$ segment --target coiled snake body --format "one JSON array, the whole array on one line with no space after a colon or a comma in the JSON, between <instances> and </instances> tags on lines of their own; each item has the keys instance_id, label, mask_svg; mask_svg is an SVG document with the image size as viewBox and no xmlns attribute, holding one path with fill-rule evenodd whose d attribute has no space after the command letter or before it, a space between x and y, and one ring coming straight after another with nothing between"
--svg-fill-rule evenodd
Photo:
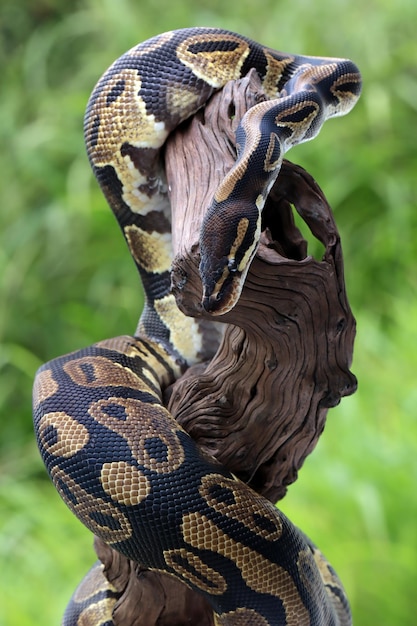
<instances>
[{"instance_id":1,"label":"coiled snake body","mask_svg":"<svg viewBox=\"0 0 417 626\"><path fill-rule=\"evenodd\" d=\"M170 225L169 204L159 152L170 132L205 104L214 92L255 67L269 99L248 110L237 131L238 157L235 165L217 191L203 224L200 241L201 260L200 271L203 285L202 306L215 316L231 309L237 300L260 237L261 212L268 193L278 174L284 153L295 144L315 137L325 119L348 112L360 94L360 75L355 65L347 60L295 56L277 52L220 29L194 28L162 34L128 51L107 70L92 93L85 117L86 144L93 170L121 227L144 284L146 303L135 336L111 339L47 363L37 373L34 390L34 419L40 453L56 488L70 509L92 532L126 556L150 569L171 574L205 596L213 608L216 624L267 626L350 624L349 606L338 578L323 556L278 509L202 454L162 404L161 393L195 358L199 346L194 322L179 314L170 291ZM111 624L112 591L109 585L105 594L76 594L63 622L69 626ZM99 573L95 568L88 577L85 589Z\"/></svg>"}]
</instances>

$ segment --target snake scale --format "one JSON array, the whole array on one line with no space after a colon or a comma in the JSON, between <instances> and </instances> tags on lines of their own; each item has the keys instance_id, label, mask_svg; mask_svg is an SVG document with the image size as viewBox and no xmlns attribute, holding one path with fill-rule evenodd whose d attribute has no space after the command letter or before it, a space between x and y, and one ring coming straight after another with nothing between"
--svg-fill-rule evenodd
<instances>
[{"instance_id":1,"label":"snake scale","mask_svg":"<svg viewBox=\"0 0 417 626\"><path fill-rule=\"evenodd\" d=\"M269 191L277 176L286 150L315 136L327 118L347 113L356 102L362 85L357 67L349 60L300 56L281 53L222 29L192 28L165 33L140 44L125 53L104 73L90 97L85 118L85 140L92 169L121 227L143 283L147 300L135 335L106 340L43 365L37 373L34 388L34 423L41 455L57 491L71 510L92 532L122 554L149 569L172 575L208 599L216 625L238 626L350 625L349 605L338 577L318 549L275 507L201 452L162 404L162 391L197 359L200 343L196 322L179 313L170 290L171 257L169 196L160 151L170 132L205 105L212 94L255 67L268 98L248 110L236 132L237 160L217 191L202 226L200 240L203 309L215 317L231 309L237 301L260 237L262 209ZM96 564L75 592L64 617L65 626L110 626L117 595Z\"/></svg>"}]
</instances>

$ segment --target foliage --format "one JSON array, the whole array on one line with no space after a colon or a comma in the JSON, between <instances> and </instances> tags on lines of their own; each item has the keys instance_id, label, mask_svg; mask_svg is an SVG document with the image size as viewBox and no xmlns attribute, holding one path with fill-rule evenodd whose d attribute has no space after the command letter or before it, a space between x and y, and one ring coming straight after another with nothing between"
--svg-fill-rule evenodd
<instances>
[{"instance_id":1,"label":"foliage","mask_svg":"<svg viewBox=\"0 0 417 626\"><path fill-rule=\"evenodd\" d=\"M5 596L0 609L0 625L57 624L73 588L94 559L90 534L69 514L49 483L36 449L31 422L31 385L37 367L45 360L101 339L134 330L142 302L138 279L120 234L91 175L82 141L82 118L87 97L100 72L125 49L157 32L190 25L213 25L229 28L276 48L309 54L353 57L363 72L365 90L358 106L348 117L328 123L316 141L294 149L289 157L307 168L321 184L334 209L344 244L348 290L359 327L353 368L359 379L359 391L330 413L325 433L281 507L318 543L338 570L350 595L356 626L415 624L414 598L417 575L416 419L417 315L417 214L415 210L417 158L415 143L417 84L415 23L417 6L413 0L356 2L320 0L314 4L301 0L286 5L266 0L224 3L217 0L181 1L86 0L68 3L63 0L3 0L0 10L1 113L0 119L2 198L0 264L0 431L0 552L4 556L0 584Z\"/></svg>"}]
</instances>

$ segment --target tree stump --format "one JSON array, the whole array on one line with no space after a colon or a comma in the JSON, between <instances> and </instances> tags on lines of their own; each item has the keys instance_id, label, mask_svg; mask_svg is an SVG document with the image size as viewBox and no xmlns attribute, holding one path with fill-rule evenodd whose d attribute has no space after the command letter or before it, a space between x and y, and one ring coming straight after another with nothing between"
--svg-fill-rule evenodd
<instances>
[{"instance_id":1,"label":"tree stump","mask_svg":"<svg viewBox=\"0 0 417 626\"><path fill-rule=\"evenodd\" d=\"M228 313L214 320L201 307L202 288L198 270L200 225L217 187L236 159L235 131L246 110L265 97L256 73L252 71L247 77L230 83L210 100L209 104L171 136L165 149L165 161L172 208L174 259L172 273L173 291L181 311L200 320L204 329L222 324L225 330L219 345L207 345L207 353L215 356L192 367L166 391L166 404L178 421L189 433L204 452L214 457L247 484L273 502L284 496L288 485L295 481L306 456L313 450L323 430L328 410L356 389L356 379L350 371L355 330L355 323L346 295L340 238L329 206L322 192L310 175L301 168L286 160L265 205L261 241L238 304ZM122 626L179 626L186 623L213 626L211 610L205 600L172 577L146 571L96 539L96 550L105 567L106 576L121 593L114 611L114 624ZM323 259L317 260L307 254L307 243L295 222L292 206L324 248Z\"/></svg>"}]
</instances>

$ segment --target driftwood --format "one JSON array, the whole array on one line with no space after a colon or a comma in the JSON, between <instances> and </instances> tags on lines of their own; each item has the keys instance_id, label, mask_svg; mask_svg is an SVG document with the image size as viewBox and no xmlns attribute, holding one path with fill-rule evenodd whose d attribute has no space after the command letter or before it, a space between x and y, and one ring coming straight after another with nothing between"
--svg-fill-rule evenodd
<instances>
[{"instance_id":1,"label":"driftwood","mask_svg":"<svg viewBox=\"0 0 417 626\"><path fill-rule=\"evenodd\" d=\"M254 489L275 502L284 496L288 485L294 481L305 458L313 450L324 427L328 409L356 390L356 379L350 371L355 330L355 323L346 296L340 238L329 206L319 187L303 169L285 161L265 207L262 239L239 302L234 309L217 320L226 326L223 338L214 358L194 366L167 391L166 402L171 412L205 452L212 455ZM200 226L215 189L236 158L234 132L245 110L264 97L257 75L251 73L247 78L231 83L212 99L207 107L175 132L167 145L165 156L173 214L173 234L175 258L173 265L173 289L179 308L210 326L214 322L202 311L198 243ZM171 577L143 570L97 540L96 550L106 567L106 575L122 594L114 612L114 624L124 626L178 626L186 623L212 626L211 612L205 600ZM292 204L315 236L324 246L324 257L319 261L307 255L307 243L294 222ZM206 346L212 354L218 346Z\"/></svg>"}]
</instances>

